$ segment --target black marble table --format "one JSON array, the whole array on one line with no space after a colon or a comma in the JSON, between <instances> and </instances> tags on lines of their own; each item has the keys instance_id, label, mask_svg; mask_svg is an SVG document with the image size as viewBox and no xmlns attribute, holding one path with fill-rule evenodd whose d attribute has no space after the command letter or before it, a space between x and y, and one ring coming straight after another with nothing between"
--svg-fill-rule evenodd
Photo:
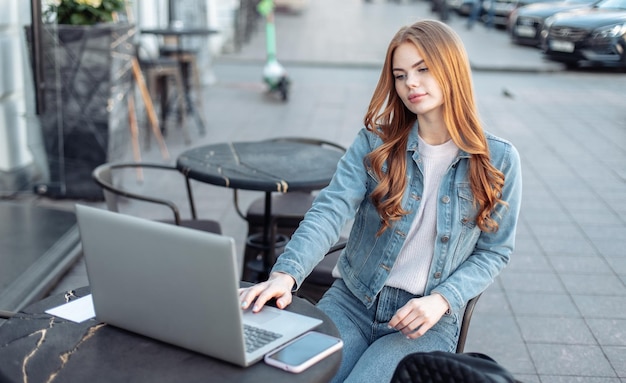
<instances>
[{"instance_id":1,"label":"black marble table","mask_svg":"<svg viewBox=\"0 0 626 383\"><path fill-rule=\"evenodd\" d=\"M279 383L284 382L327 382L337 371L341 358L341 352L336 352L300 374L294 374L277 369L260 362L248 368L244 368L227 363L190 351L104 324L92 319L79 324L45 314L45 310L65 303L64 295L57 295L43 300L26 308L0 327L0 382L87 382L91 383L134 382L166 383L171 382L255 382ZM323 313L305 300L295 297L289 310L320 318L325 322L316 330L337 336L337 329ZM89 293L88 287L76 290L75 295L79 297Z\"/></svg>"}]
</instances>

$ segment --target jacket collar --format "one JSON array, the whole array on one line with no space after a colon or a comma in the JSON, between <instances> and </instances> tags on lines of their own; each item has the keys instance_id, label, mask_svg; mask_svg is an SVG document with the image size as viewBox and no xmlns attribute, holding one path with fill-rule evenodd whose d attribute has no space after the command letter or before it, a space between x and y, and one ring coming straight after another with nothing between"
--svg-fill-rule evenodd
<instances>
[{"instance_id":1,"label":"jacket collar","mask_svg":"<svg viewBox=\"0 0 626 383\"><path fill-rule=\"evenodd\" d=\"M411 130L407 146L407 151L412 151L414 156L418 154L418 124L417 119L411 129ZM472 156L465 151L459 148L459 152L457 156L457 160L453 161L455 162L459 159L464 158L469 158Z\"/></svg>"}]
</instances>

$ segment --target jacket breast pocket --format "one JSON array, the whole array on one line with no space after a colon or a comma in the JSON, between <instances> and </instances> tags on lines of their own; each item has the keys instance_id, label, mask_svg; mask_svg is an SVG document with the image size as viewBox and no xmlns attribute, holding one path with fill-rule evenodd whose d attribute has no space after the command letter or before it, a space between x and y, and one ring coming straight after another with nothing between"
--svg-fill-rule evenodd
<instances>
[{"instance_id":1,"label":"jacket breast pocket","mask_svg":"<svg viewBox=\"0 0 626 383\"><path fill-rule=\"evenodd\" d=\"M371 192L378 186L379 182L372 170L367 170L368 175L366 183L366 193L357 210L351 230L345 252L349 260L353 254L354 255L363 243L369 243L379 228L379 226L373 223L381 221L380 215L372 203L371 198Z\"/></svg>"},{"instance_id":2,"label":"jacket breast pocket","mask_svg":"<svg viewBox=\"0 0 626 383\"><path fill-rule=\"evenodd\" d=\"M473 193L471 191L469 184L462 184L457 186L458 200L458 218L461 224L466 228L471 229L475 227L476 223L477 207L474 201Z\"/></svg>"},{"instance_id":3,"label":"jacket breast pocket","mask_svg":"<svg viewBox=\"0 0 626 383\"><path fill-rule=\"evenodd\" d=\"M458 226L459 230L458 241L455 248L453 259L454 268L461 264L473 250L480 234L480 230L477 226L476 221L477 210L469 184L457 185L458 198L457 213L457 221L460 225Z\"/></svg>"}]
</instances>

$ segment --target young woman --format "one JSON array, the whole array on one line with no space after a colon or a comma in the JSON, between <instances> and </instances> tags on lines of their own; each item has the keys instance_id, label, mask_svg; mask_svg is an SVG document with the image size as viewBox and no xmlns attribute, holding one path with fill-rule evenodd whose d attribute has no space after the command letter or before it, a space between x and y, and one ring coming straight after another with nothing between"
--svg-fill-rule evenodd
<instances>
[{"instance_id":1,"label":"young woman","mask_svg":"<svg viewBox=\"0 0 626 383\"><path fill-rule=\"evenodd\" d=\"M334 321L344 341L342 363L334 382L388 382L399 362L406 354L437 350L455 352L465 302L486 289L508 262L512 252L521 198L521 173L518 152L510 143L483 131L475 105L469 62L460 38L452 29L439 21L424 20L399 30L390 43L380 78L364 119L365 126L339 163L333 180L319 195L274 267L268 280L241 291L242 307L258 311L269 299L276 298L278 307L283 308L292 302L292 293L337 240L344 223L355 218L348 241L334 272L337 280L317 305Z\"/></svg>"}]
</instances>

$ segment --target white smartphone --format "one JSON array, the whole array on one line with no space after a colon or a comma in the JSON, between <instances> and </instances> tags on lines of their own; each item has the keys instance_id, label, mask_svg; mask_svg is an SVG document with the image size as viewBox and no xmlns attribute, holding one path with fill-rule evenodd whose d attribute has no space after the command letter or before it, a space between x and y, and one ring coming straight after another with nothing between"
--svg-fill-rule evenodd
<instances>
[{"instance_id":1,"label":"white smartphone","mask_svg":"<svg viewBox=\"0 0 626 383\"><path fill-rule=\"evenodd\" d=\"M343 347L343 341L339 338L315 331L310 331L265 355L264 360L267 364L294 373L299 373L336 351Z\"/></svg>"}]
</instances>

